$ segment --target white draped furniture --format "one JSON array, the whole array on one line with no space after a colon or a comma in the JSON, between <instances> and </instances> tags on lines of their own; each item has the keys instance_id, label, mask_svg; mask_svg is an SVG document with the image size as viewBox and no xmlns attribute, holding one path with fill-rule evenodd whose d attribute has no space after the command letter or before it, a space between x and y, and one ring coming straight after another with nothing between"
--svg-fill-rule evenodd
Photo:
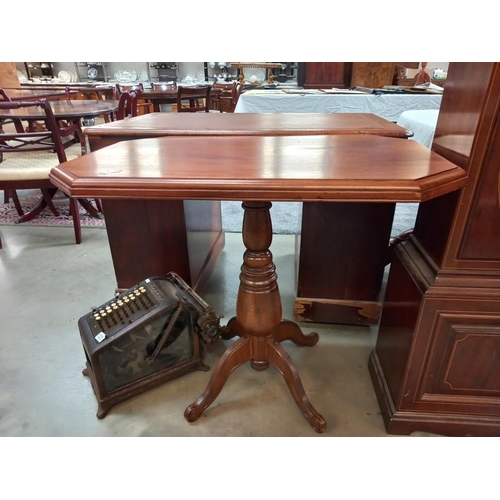
<instances>
[{"instance_id":1,"label":"white draped furniture","mask_svg":"<svg viewBox=\"0 0 500 500\"><path fill-rule=\"evenodd\" d=\"M431 148L438 118L439 110L412 110L403 112L397 121L397 124L405 128L413 133L412 139L430 149Z\"/></svg>"},{"instance_id":2,"label":"white draped furniture","mask_svg":"<svg viewBox=\"0 0 500 500\"><path fill-rule=\"evenodd\" d=\"M396 123L402 113L409 110L439 110L442 94L342 94L312 93L306 92L302 94L297 92L291 93L273 90L251 90L241 94L235 109L235 113L370 113L374 114Z\"/></svg>"}]
</instances>

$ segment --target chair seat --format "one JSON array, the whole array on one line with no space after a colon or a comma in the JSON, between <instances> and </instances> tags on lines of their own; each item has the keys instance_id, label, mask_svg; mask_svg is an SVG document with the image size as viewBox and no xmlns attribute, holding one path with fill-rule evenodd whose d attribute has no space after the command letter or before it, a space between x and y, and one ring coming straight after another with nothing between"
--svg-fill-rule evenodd
<instances>
[{"instance_id":1,"label":"chair seat","mask_svg":"<svg viewBox=\"0 0 500 500\"><path fill-rule=\"evenodd\" d=\"M49 179L49 173L52 167L50 165L49 167L34 163L30 166L24 167L20 167L13 161L9 166L9 160L4 160L0 166L0 180L5 181L10 181L20 180L18 181Z\"/></svg>"},{"instance_id":2,"label":"chair seat","mask_svg":"<svg viewBox=\"0 0 500 500\"><path fill-rule=\"evenodd\" d=\"M31 180L44 180L49 178L49 173L51 169L59 164L57 158L53 153L41 152L26 152L21 155L12 155L8 153L4 154L3 162L0 163L0 181L18 180L22 181ZM73 159L79 157L78 150L80 145L74 145L66 151L67 160Z\"/></svg>"}]
</instances>

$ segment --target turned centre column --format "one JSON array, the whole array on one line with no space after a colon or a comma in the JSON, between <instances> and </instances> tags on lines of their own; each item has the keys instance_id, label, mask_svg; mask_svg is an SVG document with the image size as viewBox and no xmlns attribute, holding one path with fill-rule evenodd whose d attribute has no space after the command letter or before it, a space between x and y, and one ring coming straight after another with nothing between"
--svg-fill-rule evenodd
<instances>
[{"instance_id":1,"label":"turned centre column","mask_svg":"<svg viewBox=\"0 0 500 500\"><path fill-rule=\"evenodd\" d=\"M240 283L236 308L236 317L240 327L251 337L258 337L251 344L251 366L257 370L265 370L269 365L265 352L266 344L261 342L262 337L270 337L277 328L281 320L282 314L281 300L277 280L276 268L272 259L272 254L269 249L272 242L272 225L269 211L272 205L270 202L243 202L244 215L242 235L246 250L243 257L243 265L241 266Z\"/></svg>"}]
</instances>

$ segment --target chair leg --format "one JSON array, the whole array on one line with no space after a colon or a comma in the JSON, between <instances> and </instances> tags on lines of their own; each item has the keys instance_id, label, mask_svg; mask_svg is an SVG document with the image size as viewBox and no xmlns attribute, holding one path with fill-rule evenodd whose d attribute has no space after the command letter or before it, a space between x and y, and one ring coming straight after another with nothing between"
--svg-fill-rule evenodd
<instances>
[{"instance_id":1,"label":"chair leg","mask_svg":"<svg viewBox=\"0 0 500 500\"><path fill-rule=\"evenodd\" d=\"M53 199L54 193L52 193L52 190L46 189L41 189L43 195L43 199L45 200L47 206L52 212L55 216L59 216L60 215L58 211L53 202Z\"/></svg>"},{"instance_id":2,"label":"chair leg","mask_svg":"<svg viewBox=\"0 0 500 500\"><path fill-rule=\"evenodd\" d=\"M93 200L94 201L99 212L103 213L103 209L101 200L97 198Z\"/></svg>"},{"instance_id":3,"label":"chair leg","mask_svg":"<svg viewBox=\"0 0 500 500\"><path fill-rule=\"evenodd\" d=\"M99 218L99 213L98 209L94 208L90 202L86 199L78 199L79 203L83 206L90 216L94 218Z\"/></svg>"},{"instance_id":4,"label":"chair leg","mask_svg":"<svg viewBox=\"0 0 500 500\"><path fill-rule=\"evenodd\" d=\"M12 198L14 205L19 216L20 216L24 215L24 212L20 203L17 192L16 190L10 190L8 195L6 196Z\"/></svg>"},{"instance_id":5,"label":"chair leg","mask_svg":"<svg viewBox=\"0 0 500 500\"><path fill-rule=\"evenodd\" d=\"M6 204L10 202L11 198L13 202L17 212L19 216L23 216L24 212L20 203L16 190L4 190L4 203Z\"/></svg>"},{"instance_id":6,"label":"chair leg","mask_svg":"<svg viewBox=\"0 0 500 500\"><path fill-rule=\"evenodd\" d=\"M78 208L78 200L75 198L69 198L70 208L70 214L72 215L74 228L75 238L76 244L80 244L82 242L81 223Z\"/></svg>"}]
</instances>

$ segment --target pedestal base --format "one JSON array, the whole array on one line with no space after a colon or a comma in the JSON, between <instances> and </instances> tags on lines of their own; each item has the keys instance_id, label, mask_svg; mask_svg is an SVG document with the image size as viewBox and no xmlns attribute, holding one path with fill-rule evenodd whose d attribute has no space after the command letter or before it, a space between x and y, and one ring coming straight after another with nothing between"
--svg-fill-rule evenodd
<instances>
[{"instance_id":1,"label":"pedestal base","mask_svg":"<svg viewBox=\"0 0 500 500\"><path fill-rule=\"evenodd\" d=\"M314 430L320 434L326 430L326 423L322 416L314 409L307 397L296 368L292 360L280 343L285 340L292 340L296 345L313 346L318 342L319 336L315 333L305 335L297 325L290 321L281 321L281 302L272 255L269 249L272 239L272 230L269 210L272 204L268 202L244 202L243 239L246 249L240 276L240 284L237 303L237 315L229 321L225 339L240 336L224 353L214 369L210 382L201 396L185 410L185 418L190 422L197 420L203 412L217 397L232 372L243 363L250 361L253 368L260 371L266 369L271 362L283 376L296 403Z\"/></svg>"}]
</instances>

